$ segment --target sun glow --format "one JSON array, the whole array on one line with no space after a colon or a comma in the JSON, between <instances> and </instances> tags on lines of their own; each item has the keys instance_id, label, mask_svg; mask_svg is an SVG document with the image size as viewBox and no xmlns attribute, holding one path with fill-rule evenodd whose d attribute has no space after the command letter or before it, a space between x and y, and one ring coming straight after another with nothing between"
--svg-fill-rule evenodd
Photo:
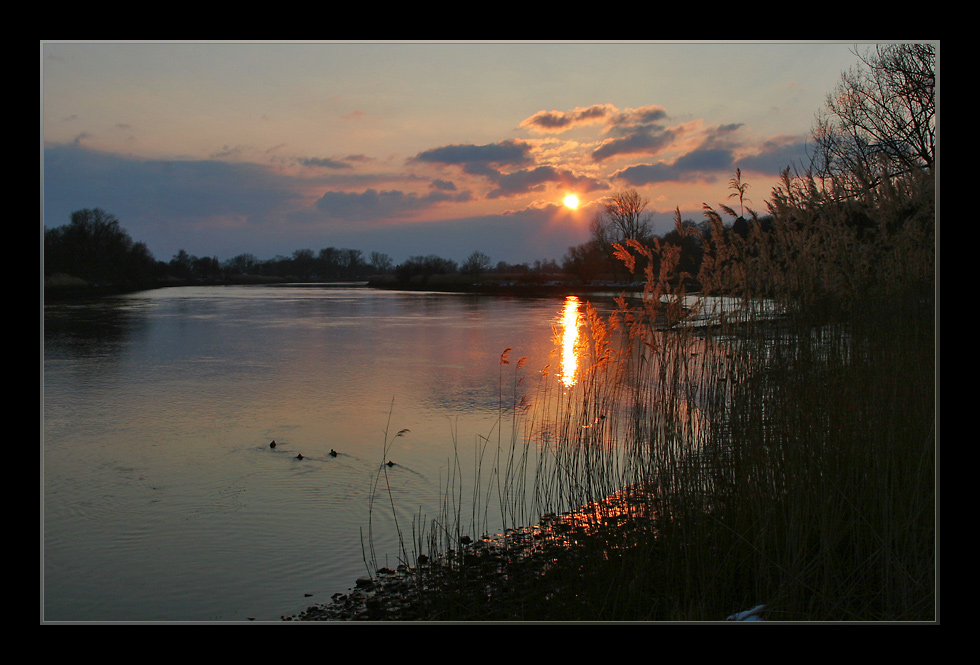
<instances>
[{"instance_id":1,"label":"sun glow","mask_svg":"<svg viewBox=\"0 0 980 665\"><path fill-rule=\"evenodd\" d=\"M579 204L579 200L577 196L573 194L569 194L564 198L563 202L565 206L571 209L576 209Z\"/></svg>"}]
</instances>

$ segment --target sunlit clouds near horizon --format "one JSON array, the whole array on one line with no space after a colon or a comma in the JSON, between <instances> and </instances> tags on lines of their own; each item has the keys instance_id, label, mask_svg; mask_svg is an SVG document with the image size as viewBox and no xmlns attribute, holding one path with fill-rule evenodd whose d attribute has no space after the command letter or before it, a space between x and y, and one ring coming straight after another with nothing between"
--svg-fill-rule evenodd
<instances>
[{"instance_id":1,"label":"sunlit clouds near horizon","mask_svg":"<svg viewBox=\"0 0 980 665\"><path fill-rule=\"evenodd\" d=\"M813 118L845 69L856 63L852 44L539 43L41 43L43 220L46 227L65 225L72 210L98 207L113 213L135 240L144 241L158 259L167 260L179 250L223 260L247 252L266 259L305 248L344 247L388 253L397 263L412 255L435 254L459 261L477 249L506 262L560 259L569 246L587 240L589 221L604 197L631 187L648 199L660 232L667 230L675 208L697 220L703 203L725 202L730 174L738 167L751 188L747 196L761 209L781 169L803 163ZM564 204L567 195L577 196L578 206Z\"/></svg>"}]
</instances>

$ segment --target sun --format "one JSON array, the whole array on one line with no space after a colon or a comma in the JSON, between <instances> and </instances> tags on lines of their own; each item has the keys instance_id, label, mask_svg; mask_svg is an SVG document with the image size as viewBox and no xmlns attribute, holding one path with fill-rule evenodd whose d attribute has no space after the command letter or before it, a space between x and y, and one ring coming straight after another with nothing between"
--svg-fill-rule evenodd
<instances>
[{"instance_id":1,"label":"sun","mask_svg":"<svg viewBox=\"0 0 980 665\"><path fill-rule=\"evenodd\" d=\"M573 194L569 194L564 198L563 202L565 206L571 209L576 209L579 204L579 200L577 196Z\"/></svg>"}]
</instances>

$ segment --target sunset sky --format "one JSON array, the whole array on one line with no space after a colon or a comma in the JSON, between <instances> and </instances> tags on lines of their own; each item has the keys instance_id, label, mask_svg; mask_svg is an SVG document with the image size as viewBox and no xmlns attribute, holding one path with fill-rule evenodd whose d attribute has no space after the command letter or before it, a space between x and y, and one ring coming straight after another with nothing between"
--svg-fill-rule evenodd
<instances>
[{"instance_id":1,"label":"sunset sky","mask_svg":"<svg viewBox=\"0 0 980 665\"><path fill-rule=\"evenodd\" d=\"M728 203L728 182L737 166L748 183L749 206L761 211L781 168L805 161L805 145L815 116L845 70L857 64L853 43L470 43L149 43L41 42L43 225L63 226L73 210L98 207L115 215L134 240L145 242L156 258L167 262L179 250L225 260L246 252L264 260L300 249L350 248L388 253L397 264L412 255L435 254L461 262L475 249L507 262L561 259L569 247L588 239L588 224L604 196L632 187L648 200L660 233L669 229L674 209L700 222L702 204ZM567 193L577 194L581 204L574 210L562 204Z\"/></svg>"}]
</instances>

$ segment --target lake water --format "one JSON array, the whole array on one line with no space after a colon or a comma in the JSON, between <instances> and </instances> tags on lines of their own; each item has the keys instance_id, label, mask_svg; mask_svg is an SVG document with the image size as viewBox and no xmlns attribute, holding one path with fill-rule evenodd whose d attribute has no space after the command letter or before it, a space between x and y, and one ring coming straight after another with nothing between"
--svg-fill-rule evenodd
<instances>
[{"instance_id":1,"label":"lake water","mask_svg":"<svg viewBox=\"0 0 980 665\"><path fill-rule=\"evenodd\" d=\"M521 371L534 376L560 353L564 312L581 310L581 302L559 298L524 299L416 292L379 291L360 287L173 287L91 302L47 305L44 312L43 421L43 619L50 621L210 621L277 620L349 589L357 577L366 575L365 543L372 542L377 566L398 564L397 524L410 539L413 519L435 515L454 468L474 473L478 448L497 435L501 404L509 404L515 388L517 358L527 357ZM373 482L384 468L383 493L369 517ZM501 354L507 347L512 364L501 365Z\"/></svg>"}]
</instances>

